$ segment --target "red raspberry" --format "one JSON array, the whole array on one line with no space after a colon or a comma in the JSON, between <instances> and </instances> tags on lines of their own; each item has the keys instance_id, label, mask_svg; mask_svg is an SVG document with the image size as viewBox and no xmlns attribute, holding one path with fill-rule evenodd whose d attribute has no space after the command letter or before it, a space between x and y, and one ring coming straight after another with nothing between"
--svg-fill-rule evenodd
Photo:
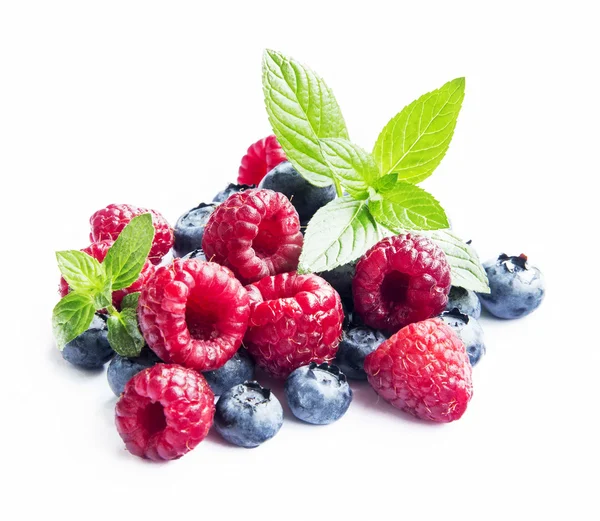
<instances>
[{"instance_id":1,"label":"red raspberry","mask_svg":"<svg viewBox=\"0 0 600 521\"><path fill-rule=\"evenodd\" d=\"M203 371L215 370L225 364L234 354L240 346L248 325L249 309L249 299L246 291L230 270L217 264L193 259L177 259L170 265L160 267L142 290L138 308L139 325L149 347L164 361Z\"/></svg>"},{"instance_id":2,"label":"red raspberry","mask_svg":"<svg viewBox=\"0 0 600 521\"><path fill-rule=\"evenodd\" d=\"M330 284L317 275L298 275L293 272L265 278L246 288L250 296L251 313L248 330L244 339L244 344L260 366L275 377L285 377L297 368L312 362L331 362L335 357L340 339L343 315L340 297Z\"/></svg>"},{"instance_id":3,"label":"red raspberry","mask_svg":"<svg viewBox=\"0 0 600 521\"><path fill-rule=\"evenodd\" d=\"M451 284L450 268L443 251L428 238L407 233L382 240L370 249L359 261L353 281L353 294L355 309L367 326L393 333L411 323L426 319L441 313L445 308Z\"/></svg>"},{"instance_id":4,"label":"red raspberry","mask_svg":"<svg viewBox=\"0 0 600 521\"><path fill-rule=\"evenodd\" d=\"M120 305L124 297L128 294L140 291L144 285L154 273L155 268L149 260L146 260L137 281L127 288L115 291L112 294L113 305L120 310ZM103 262L109 249L113 243L112 239L90 244L87 248L82 249L81 251L91 256L100 262ZM65 296L69 293L70 289L65 279L61 277L59 285L59 291L61 298Z\"/></svg>"},{"instance_id":5,"label":"red raspberry","mask_svg":"<svg viewBox=\"0 0 600 521\"><path fill-rule=\"evenodd\" d=\"M242 159L238 174L238 184L254 185L258 185L268 172L281 163L287 160L286 156L274 135L271 135L258 141L250 146Z\"/></svg>"},{"instance_id":6,"label":"red raspberry","mask_svg":"<svg viewBox=\"0 0 600 521\"><path fill-rule=\"evenodd\" d=\"M303 242L298 213L284 194L270 190L252 189L232 195L211 214L205 228L202 245L207 258L230 268L244 284L255 282L266 276L293 271L297 268Z\"/></svg>"},{"instance_id":7,"label":"red raspberry","mask_svg":"<svg viewBox=\"0 0 600 521\"><path fill-rule=\"evenodd\" d=\"M397 408L410 413L419 418L439 422L449 422L459 419L465 411L472 394L471 368L465 346L451 329L439 319L435 318L412 324L404 328L380 345L378 349L368 355L365 360L365 368L370 384L380 396Z\"/></svg>"},{"instance_id":8,"label":"red raspberry","mask_svg":"<svg viewBox=\"0 0 600 521\"><path fill-rule=\"evenodd\" d=\"M214 395L203 376L195 371L176 365L158 364L140 372L129 381L116 406L116 423L117 429L127 448L132 454L156 461L177 459L196 447L206 436L213 422L214 410Z\"/></svg>"},{"instance_id":9,"label":"red raspberry","mask_svg":"<svg viewBox=\"0 0 600 521\"><path fill-rule=\"evenodd\" d=\"M90 238L91 242L96 242L104 240L116 240L123 228L136 216L146 213L151 213L155 231L153 243L149 256L150 261L155 265L159 263L164 255L168 253L173 245L174 240L173 231L164 217L158 212L154 210L149 210L125 204L110 204L105 208L97 211L90 218L91 229Z\"/></svg>"}]
</instances>

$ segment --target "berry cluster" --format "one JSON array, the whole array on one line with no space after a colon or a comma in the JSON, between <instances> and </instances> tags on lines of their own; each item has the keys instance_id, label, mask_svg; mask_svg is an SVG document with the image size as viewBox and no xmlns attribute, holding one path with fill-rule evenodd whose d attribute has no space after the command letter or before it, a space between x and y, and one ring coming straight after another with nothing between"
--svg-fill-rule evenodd
<instances>
[{"instance_id":1,"label":"berry cluster","mask_svg":"<svg viewBox=\"0 0 600 521\"><path fill-rule=\"evenodd\" d=\"M242 160L237 184L230 184L209 203L201 203L181 216L173 231L160 213L127 205L110 205L91 216L91 245L82 251L102 263L123 229L135 216L150 212L154 229L152 246L135 282L114 292L101 306L118 309L139 294L134 312L145 346L133 356L114 352L103 311L95 315L88 329L67 343L62 352L66 361L87 369L99 369L110 361L107 374L110 387L117 397L116 426L129 452L155 461L180 458L203 440L212 426L225 440L241 447L255 447L275 436L282 426L284 415L281 402L255 379L264 374L285 380L285 398L293 414L304 422L322 425L339 420L350 407L353 395L348 379L367 380L376 392L395 407L424 420L449 423L462 417L472 395L472 368L486 352L480 323L481 304L493 315L503 318L522 317L538 307L545 293L540 271L528 265L527 258L502 255L485 266L492 293L483 296L451 284L451 268L443 251L429 238L412 233L402 233L379 241L358 260L321 274L296 273L303 244L302 229L318 209L337 197L334 187L317 188L308 183L289 163L273 135L252 145ZM72 288L61 278L60 293L64 298Z\"/></svg>"}]
</instances>

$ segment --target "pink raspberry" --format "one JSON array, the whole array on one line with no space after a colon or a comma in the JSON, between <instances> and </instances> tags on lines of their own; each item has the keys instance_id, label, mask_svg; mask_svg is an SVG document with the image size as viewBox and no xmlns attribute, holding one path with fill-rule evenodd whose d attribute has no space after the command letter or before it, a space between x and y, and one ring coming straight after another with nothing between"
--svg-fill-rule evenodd
<instances>
[{"instance_id":1,"label":"pink raspberry","mask_svg":"<svg viewBox=\"0 0 600 521\"><path fill-rule=\"evenodd\" d=\"M281 163L287 160L286 156L274 135L271 135L258 141L250 146L241 161L238 176L238 184L253 185L258 185L268 172Z\"/></svg>"}]
</instances>

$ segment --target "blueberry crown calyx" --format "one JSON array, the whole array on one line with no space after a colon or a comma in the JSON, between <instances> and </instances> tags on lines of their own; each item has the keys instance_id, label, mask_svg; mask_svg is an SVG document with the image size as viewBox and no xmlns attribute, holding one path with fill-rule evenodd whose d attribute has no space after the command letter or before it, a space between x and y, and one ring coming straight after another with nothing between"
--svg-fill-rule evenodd
<instances>
[{"instance_id":1,"label":"blueberry crown calyx","mask_svg":"<svg viewBox=\"0 0 600 521\"><path fill-rule=\"evenodd\" d=\"M518 256L509 256L504 253L501 253L498 258L499 263L502 263L508 271L513 272L515 271L515 267L518 267L523 270L527 270L529 267L528 263L528 259L526 255L522 253Z\"/></svg>"},{"instance_id":2,"label":"blueberry crown calyx","mask_svg":"<svg viewBox=\"0 0 600 521\"><path fill-rule=\"evenodd\" d=\"M345 374L336 366L325 363L318 364L312 361L309 365L309 373L317 369L325 371L335 376L341 382L346 382L347 378Z\"/></svg>"},{"instance_id":3,"label":"blueberry crown calyx","mask_svg":"<svg viewBox=\"0 0 600 521\"><path fill-rule=\"evenodd\" d=\"M472 318L470 316L460 312L461 311L457 308L455 307L450 310L442 312L442 316L450 316L454 318L457 318L466 323L468 323L470 318Z\"/></svg>"},{"instance_id":4,"label":"blueberry crown calyx","mask_svg":"<svg viewBox=\"0 0 600 521\"><path fill-rule=\"evenodd\" d=\"M262 395L266 400L270 399L271 394L271 390L267 388L262 387L257 381L247 381L243 384L249 389L251 389L257 391L262 394Z\"/></svg>"}]
</instances>

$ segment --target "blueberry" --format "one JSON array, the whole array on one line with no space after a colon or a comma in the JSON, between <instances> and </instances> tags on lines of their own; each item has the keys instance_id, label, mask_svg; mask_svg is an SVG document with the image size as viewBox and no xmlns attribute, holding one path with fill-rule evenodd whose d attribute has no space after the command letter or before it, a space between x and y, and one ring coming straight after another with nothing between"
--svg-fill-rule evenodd
<instances>
[{"instance_id":1,"label":"blueberry","mask_svg":"<svg viewBox=\"0 0 600 521\"><path fill-rule=\"evenodd\" d=\"M481 314L481 304L477 295L474 291L459 287L452 286L448 298L448 302L446 308L447 312L457 308L460 313L471 316L477 319Z\"/></svg>"},{"instance_id":2,"label":"blueberry","mask_svg":"<svg viewBox=\"0 0 600 521\"><path fill-rule=\"evenodd\" d=\"M202 261L206 261L207 260L203 250L201 249L196 249L183 256L182 258L183 260L192 259L197 259Z\"/></svg>"},{"instance_id":3,"label":"blueberry","mask_svg":"<svg viewBox=\"0 0 600 521\"><path fill-rule=\"evenodd\" d=\"M251 381L236 386L230 389L221 396L217 402L214 420L214 424L217 431L224 439L238 446L249 448L256 447L276 435L283 423L283 409L278 399L267 389L260 386L257 382Z\"/></svg>"},{"instance_id":4,"label":"blueberry","mask_svg":"<svg viewBox=\"0 0 600 521\"><path fill-rule=\"evenodd\" d=\"M254 362L248 353L246 349L241 348L235 353L233 357L229 360L221 367L212 371L208 371L203 373L209 385L216 396L220 396L232 387L254 378Z\"/></svg>"},{"instance_id":5,"label":"blueberry","mask_svg":"<svg viewBox=\"0 0 600 521\"><path fill-rule=\"evenodd\" d=\"M62 351L62 355L64 359L74 365L87 369L98 369L103 367L115 354L110 345L107 338L108 330L107 332L106 318L97 312L89 328L67 344Z\"/></svg>"},{"instance_id":6,"label":"blueberry","mask_svg":"<svg viewBox=\"0 0 600 521\"><path fill-rule=\"evenodd\" d=\"M352 400L352 392L345 376L337 367L326 364L318 365L314 362L297 369L290 374L285 383L285 392L288 403L293 414L299 419L312 424L323 425L334 422L343 416L349 407Z\"/></svg>"},{"instance_id":7,"label":"blueberry","mask_svg":"<svg viewBox=\"0 0 600 521\"><path fill-rule=\"evenodd\" d=\"M493 315L500 318L509 319L519 318L527 315L536 309L541 303L545 294L545 284L542 274L538 268L529 265L527 258L523 253L519 257L501 254L497 260L484 263L490 286L490 294L479 294L479 298L483 306Z\"/></svg>"},{"instance_id":8,"label":"blueberry","mask_svg":"<svg viewBox=\"0 0 600 521\"><path fill-rule=\"evenodd\" d=\"M216 195L213 199L213 203L220 203L224 202L227 198L236 193L247 190L247 189L256 188L256 186L252 185L236 184L230 183L227 187Z\"/></svg>"},{"instance_id":9,"label":"blueberry","mask_svg":"<svg viewBox=\"0 0 600 521\"><path fill-rule=\"evenodd\" d=\"M380 332L366 326L364 327L355 327L343 331L341 341L339 345L335 363L347 377L353 379L366 380L367 376L364 370L364 363L366 356L377 349L381 343L386 340L386 336Z\"/></svg>"},{"instance_id":10,"label":"blueberry","mask_svg":"<svg viewBox=\"0 0 600 521\"><path fill-rule=\"evenodd\" d=\"M331 284L339 294L343 303L348 311L353 311L352 281L355 273L358 260L357 260L350 263L340 266L329 271L318 273L321 277Z\"/></svg>"},{"instance_id":11,"label":"blueberry","mask_svg":"<svg viewBox=\"0 0 600 521\"><path fill-rule=\"evenodd\" d=\"M123 357L118 354L112 359L108 367L107 373L107 377L110 388L116 396L120 396L123 392L126 384L131 378L141 371L152 366L161 361L156 354L147 347L144 347L139 356L134 358Z\"/></svg>"},{"instance_id":12,"label":"blueberry","mask_svg":"<svg viewBox=\"0 0 600 521\"><path fill-rule=\"evenodd\" d=\"M289 161L284 161L270 171L259 184L259 188L270 189L285 194L296 209L300 217L301 225L305 226L319 208L336 198L335 186L331 185L326 187L317 187L312 185L301 176L293 167Z\"/></svg>"},{"instance_id":13,"label":"blueberry","mask_svg":"<svg viewBox=\"0 0 600 521\"><path fill-rule=\"evenodd\" d=\"M451 311L443 312L439 317L455 331L465 345L471 366L475 366L486 352L484 341L484 335L483 330L477 320L471 316L461 313L456 308Z\"/></svg>"},{"instance_id":14,"label":"blueberry","mask_svg":"<svg viewBox=\"0 0 600 521\"><path fill-rule=\"evenodd\" d=\"M201 203L196 207L190 210L184 214L178 219L174 229L174 250L177 257L182 257L193 250L201 248L204 231L207 221L217 206L217 204L210 203L210 204Z\"/></svg>"}]
</instances>

